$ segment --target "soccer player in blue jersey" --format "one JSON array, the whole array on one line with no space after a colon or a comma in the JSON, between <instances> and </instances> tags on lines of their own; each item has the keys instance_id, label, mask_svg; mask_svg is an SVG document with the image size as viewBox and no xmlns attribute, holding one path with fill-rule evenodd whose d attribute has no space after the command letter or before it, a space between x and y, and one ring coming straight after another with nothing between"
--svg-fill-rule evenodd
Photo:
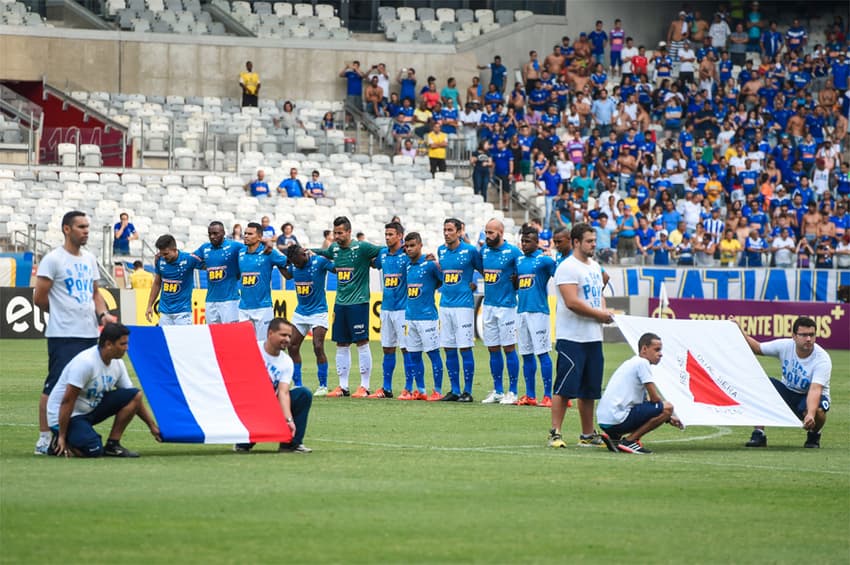
<instances>
[{"instance_id":1,"label":"soccer player in blue jersey","mask_svg":"<svg viewBox=\"0 0 850 565\"><path fill-rule=\"evenodd\" d=\"M373 261L373 266L382 271L382 300L380 317L381 321L381 343L383 350L383 386L366 398L393 398L392 381L396 363L396 347L401 349L405 376L409 373L409 356L405 345L405 311L407 300L407 267L410 262L402 242L404 230L399 222L391 222L385 225L385 240L387 245L381 249Z\"/></svg>"},{"instance_id":2,"label":"soccer player in blue jersey","mask_svg":"<svg viewBox=\"0 0 850 565\"><path fill-rule=\"evenodd\" d=\"M326 280L328 272L334 272L334 264L326 258L318 255L308 255L305 249L296 244L287 249L288 264L282 272L285 278L294 281L297 300L297 305L291 319L294 329L292 339L288 347L288 352L293 361L293 382L297 387L302 385L302 362L300 352L301 345L308 332L312 332L313 350L317 361L318 377L318 387L313 396L327 396L328 361L324 349L324 342L328 328L328 307L326 299Z\"/></svg>"},{"instance_id":3,"label":"soccer player in blue jersey","mask_svg":"<svg viewBox=\"0 0 850 565\"><path fill-rule=\"evenodd\" d=\"M249 222L242 236L246 247L239 251L238 259L240 275L240 286L239 321L252 321L258 341L266 337L268 325L273 317L271 294L271 286L272 272L275 267L282 269L286 266L287 259L275 249L265 253L265 246L261 246L262 226L256 222Z\"/></svg>"},{"instance_id":4,"label":"soccer player in blue jersey","mask_svg":"<svg viewBox=\"0 0 850 565\"><path fill-rule=\"evenodd\" d=\"M239 275L239 265L238 256L240 251L245 247L243 243L225 238L225 230L222 222L214 221L209 224L208 229L209 242L201 245L193 254L202 260L207 273L208 285L206 297L205 316L207 324L232 323L237 322L239 318L239 293L238 289Z\"/></svg>"},{"instance_id":5,"label":"soccer player in blue jersey","mask_svg":"<svg viewBox=\"0 0 850 565\"><path fill-rule=\"evenodd\" d=\"M160 318L159 325L192 325L192 308L191 301L194 284L194 269L201 268L201 261L196 257L188 253L178 250L175 238L169 234L161 235L156 241L155 245L160 255L155 264L155 277L150 293L146 313L146 319L151 322L154 312L153 308L156 298L160 296L159 307Z\"/></svg>"},{"instance_id":6,"label":"soccer player in blue jersey","mask_svg":"<svg viewBox=\"0 0 850 565\"><path fill-rule=\"evenodd\" d=\"M548 282L555 273L556 265L554 260L539 250L538 233L534 227L528 227L522 231L521 240L522 255L516 260L518 300L518 348L523 360L523 373L526 384L526 394L518 400L517 405L537 406L535 385L537 362L535 356L540 360L541 374L544 388L542 401L538 405L551 408L551 395L553 368L551 357L550 316L547 288Z\"/></svg>"},{"instance_id":7,"label":"soccer player in blue jersey","mask_svg":"<svg viewBox=\"0 0 850 565\"><path fill-rule=\"evenodd\" d=\"M491 374L493 378L494 388L481 403L487 404L516 404L519 370L519 362L516 351L517 334L516 293L516 262L521 253L518 248L504 241L504 225L500 220L492 219L485 226L486 245L481 252L484 283L483 320L484 343L489 349ZM505 364L507 365L509 380L509 392L504 394L502 378ZM502 348L505 353L505 359L502 358Z\"/></svg>"},{"instance_id":8,"label":"soccer player in blue jersey","mask_svg":"<svg viewBox=\"0 0 850 565\"><path fill-rule=\"evenodd\" d=\"M415 379L416 393L400 396L399 400L419 400L438 401L442 399L443 364L439 352L438 316L434 294L441 284L441 274L438 265L433 261L429 261L422 253L422 242L419 233L413 232L405 236L404 249L409 259L406 276L407 288L407 299L405 312L406 326L406 345L410 359L410 370L406 376L405 394L411 391ZM431 362L434 381L434 390L430 396L425 396L425 392L423 351L426 352Z\"/></svg>"},{"instance_id":9,"label":"soccer player in blue jersey","mask_svg":"<svg viewBox=\"0 0 850 565\"><path fill-rule=\"evenodd\" d=\"M437 257L443 278L441 290L439 315L440 323L440 341L445 353L446 367L451 385L451 390L441 400L470 403L474 400L471 395L475 368L474 357L472 349L474 342L474 291L476 287L473 279L475 270L481 270L481 258L477 247L463 240L464 225L460 220L453 218L445 219L443 232L445 243L438 248ZM460 387L460 365L457 352L459 348L461 356L464 376L463 393Z\"/></svg>"}]
</instances>

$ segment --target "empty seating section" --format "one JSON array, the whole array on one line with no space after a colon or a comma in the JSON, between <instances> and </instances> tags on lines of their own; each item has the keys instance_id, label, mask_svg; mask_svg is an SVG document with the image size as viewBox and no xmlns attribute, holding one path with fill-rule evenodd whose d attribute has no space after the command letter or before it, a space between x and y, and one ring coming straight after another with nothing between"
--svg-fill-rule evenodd
<instances>
[{"instance_id":1,"label":"empty seating section","mask_svg":"<svg viewBox=\"0 0 850 565\"><path fill-rule=\"evenodd\" d=\"M384 31L387 40L402 42L437 43L460 43L533 15L530 11L499 10L495 12L488 9L471 10L467 9L440 8L436 9L425 7L415 9L411 7L401 7L397 8L385 6L378 8L379 27Z\"/></svg>"},{"instance_id":2,"label":"empty seating section","mask_svg":"<svg viewBox=\"0 0 850 565\"><path fill-rule=\"evenodd\" d=\"M171 151L174 159L172 166L179 169L199 169L234 170L237 162L252 153L261 153L274 162L280 162L286 153L338 153L343 151L345 140L342 130L323 130L320 126L323 116L330 111L341 120L342 103L335 101L295 101L296 127L288 129L282 127L283 100L261 99L258 108L241 108L237 99L210 97L153 96L74 91L70 95L128 127L135 148L139 148L148 156L167 157ZM64 157L60 148L60 162L73 165L74 157ZM85 162L85 156L81 150L81 157Z\"/></svg>"},{"instance_id":3,"label":"empty seating section","mask_svg":"<svg viewBox=\"0 0 850 565\"><path fill-rule=\"evenodd\" d=\"M222 22L214 22L208 12L202 11L200 0L106 0L106 17L113 18L121 29L139 32L170 33L178 33L186 35L226 35L226 31Z\"/></svg>"},{"instance_id":4,"label":"empty seating section","mask_svg":"<svg viewBox=\"0 0 850 565\"><path fill-rule=\"evenodd\" d=\"M315 7L308 3L270 2L259 1L254 3L241 0L213 0L213 4L228 12L245 27L258 37L282 39L292 38L297 39L331 39L344 40L349 38L350 34L349 30L343 26L340 20L335 14L334 6L319 3Z\"/></svg>"},{"instance_id":5,"label":"empty seating section","mask_svg":"<svg viewBox=\"0 0 850 565\"><path fill-rule=\"evenodd\" d=\"M30 12L26 4L13 0L0 0L0 25L22 26L35 27L42 27L47 25L43 18L39 14L34 12Z\"/></svg>"},{"instance_id":6,"label":"empty seating section","mask_svg":"<svg viewBox=\"0 0 850 565\"><path fill-rule=\"evenodd\" d=\"M17 122L9 121L0 113L0 144L18 144L25 143L24 132Z\"/></svg>"},{"instance_id":7,"label":"empty seating section","mask_svg":"<svg viewBox=\"0 0 850 565\"><path fill-rule=\"evenodd\" d=\"M25 231L29 223L36 223L39 239L57 245L63 240L60 228L62 214L69 209L85 210L93 219L88 249L98 255L102 250L104 226L112 226L122 211L128 212L142 239L150 245L160 234L173 233L181 247L192 250L207 240L206 227L211 220L220 220L230 229L233 224L259 220L264 215L270 216L276 228L288 221L296 225L296 234L302 244L317 246L323 241L323 230L331 229L333 217L346 215L351 218L354 230L364 232L370 241L383 241L383 225L398 213L407 229L421 232L427 248L433 250L442 243L441 226L446 217L457 217L466 222L468 233L474 238L490 218L503 216L450 173L439 173L432 179L425 162L413 164L405 157L334 154L320 159L300 154L290 154L273 166L259 154L258 161L245 165L238 174L199 173L190 175L127 172L121 175L110 173L0 170L0 233ZM318 170L326 188L327 199L273 197L260 199L246 195L242 185L253 177L258 166L264 167L268 183L273 186L289 176L290 167L297 167L303 184L314 169ZM138 256L141 251L141 241L132 241L131 253ZM514 232L513 220L505 219L507 235Z\"/></svg>"}]
</instances>

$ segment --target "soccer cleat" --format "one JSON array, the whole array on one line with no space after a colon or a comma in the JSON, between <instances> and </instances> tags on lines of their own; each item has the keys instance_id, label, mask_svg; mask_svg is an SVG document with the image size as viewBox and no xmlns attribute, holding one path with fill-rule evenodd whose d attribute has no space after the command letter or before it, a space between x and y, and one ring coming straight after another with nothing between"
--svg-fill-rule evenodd
<instances>
[{"instance_id":1,"label":"soccer cleat","mask_svg":"<svg viewBox=\"0 0 850 565\"><path fill-rule=\"evenodd\" d=\"M139 458L139 453L129 450L117 442L113 443L108 442L103 451L103 455L106 456L128 458Z\"/></svg>"},{"instance_id":2,"label":"soccer cleat","mask_svg":"<svg viewBox=\"0 0 850 565\"><path fill-rule=\"evenodd\" d=\"M502 401L498 402L502 405L517 405L517 397L515 393L509 391L503 395Z\"/></svg>"},{"instance_id":3,"label":"soccer cleat","mask_svg":"<svg viewBox=\"0 0 850 565\"><path fill-rule=\"evenodd\" d=\"M400 395L399 394L398 400L403 401L410 401L415 400L414 396L409 390L405 389L404 389Z\"/></svg>"},{"instance_id":4,"label":"soccer cleat","mask_svg":"<svg viewBox=\"0 0 850 565\"><path fill-rule=\"evenodd\" d=\"M50 439L45 437L40 436L34 449L34 455L48 455L50 446Z\"/></svg>"},{"instance_id":5,"label":"soccer cleat","mask_svg":"<svg viewBox=\"0 0 850 565\"><path fill-rule=\"evenodd\" d=\"M610 451L614 453L619 453L617 446L617 442L611 437L607 433L602 433L597 436L603 441L606 448Z\"/></svg>"},{"instance_id":6,"label":"soccer cleat","mask_svg":"<svg viewBox=\"0 0 850 565\"><path fill-rule=\"evenodd\" d=\"M538 404L536 398L531 398L526 395L522 395L524 396L520 397L516 404L522 406L537 406Z\"/></svg>"},{"instance_id":7,"label":"soccer cleat","mask_svg":"<svg viewBox=\"0 0 850 565\"><path fill-rule=\"evenodd\" d=\"M538 402L537 406L547 408L551 408L552 406L552 401L551 397L547 396L544 396L542 400Z\"/></svg>"},{"instance_id":8,"label":"soccer cleat","mask_svg":"<svg viewBox=\"0 0 850 565\"><path fill-rule=\"evenodd\" d=\"M640 441L633 441L627 438L622 438L617 444L617 448L621 451L626 453L637 454L650 454L653 452L651 450L647 449L642 445Z\"/></svg>"},{"instance_id":9,"label":"soccer cleat","mask_svg":"<svg viewBox=\"0 0 850 565\"><path fill-rule=\"evenodd\" d=\"M361 386L350 396L353 398L366 398L369 396L370 392L369 390L362 386Z\"/></svg>"},{"instance_id":10,"label":"soccer cleat","mask_svg":"<svg viewBox=\"0 0 850 565\"><path fill-rule=\"evenodd\" d=\"M548 442L548 446L552 448L566 448L567 446L566 442L562 438L561 434L554 429L551 429L549 435Z\"/></svg>"},{"instance_id":11,"label":"soccer cleat","mask_svg":"<svg viewBox=\"0 0 850 565\"><path fill-rule=\"evenodd\" d=\"M337 386L333 391L329 392L326 396L330 398L349 397L350 393L348 389L345 389L339 386Z\"/></svg>"},{"instance_id":12,"label":"soccer cleat","mask_svg":"<svg viewBox=\"0 0 850 565\"><path fill-rule=\"evenodd\" d=\"M753 430L750 440L746 442L745 447L767 447L767 440L766 435L763 430Z\"/></svg>"},{"instance_id":13,"label":"soccer cleat","mask_svg":"<svg viewBox=\"0 0 850 565\"><path fill-rule=\"evenodd\" d=\"M820 444L821 432L808 431L807 434L807 438L804 444L804 448L820 448Z\"/></svg>"},{"instance_id":14,"label":"soccer cleat","mask_svg":"<svg viewBox=\"0 0 850 565\"><path fill-rule=\"evenodd\" d=\"M482 404L496 404L502 401L504 394L498 393L495 391L491 391L484 400L481 401Z\"/></svg>"},{"instance_id":15,"label":"soccer cleat","mask_svg":"<svg viewBox=\"0 0 850 565\"><path fill-rule=\"evenodd\" d=\"M428 400L428 396L424 393L417 390L413 392L413 400L426 401Z\"/></svg>"},{"instance_id":16,"label":"soccer cleat","mask_svg":"<svg viewBox=\"0 0 850 565\"><path fill-rule=\"evenodd\" d=\"M450 391L441 398L440 401L447 402L458 402L460 397L456 394Z\"/></svg>"},{"instance_id":17,"label":"soccer cleat","mask_svg":"<svg viewBox=\"0 0 850 565\"><path fill-rule=\"evenodd\" d=\"M314 397L320 397L327 396L328 394L328 388L325 386L320 386L319 385L313 394Z\"/></svg>"},{"instance_id":18,"label":"soccer cleat","mask_svg":"<svg viewBox=\"0 0 850 565\"><path fill-rule=\"evenodd\" d=\"M606 446L604 442L599 435L599 434L594 431L593 433L588 435L582 434L579 437L577 445L581 447L592 447L605 448Z\"/></svg>"},{"instance_id":19,"label":"soccer cleat","mask_svg":"<svg viewBox=\"0 0 850 565\"><path fill-rule=\"evenodd\" d=\"M382 388L380 388L373 393L368 395L367 398L374 399L389 398L393 398L393 393Z\"/></svg>"},{"instance_id":20,"label":"soccer cleat","mask_svg":"<svg viewBox=\"0 0 850 565\"><path fill-rule=\"evenodd\" d=\"M442 401L443 395L435 390L431 394L427 396L426 400L430 402Z\"/></svg>"},{"instance_id":21,"label":"soccer cleat","mask_svg":"<svg viewBox=\"0 0 850 565\"><path fill-rule=\"evenodd\" d=\"M472 403L474 400L471 394L466 392L464 392L457 398L457 402L462 403Z\"/></svg>"},{"instance_id":22,"label":"soccer cleat","mask_svg":"<svg viewBox=\"0 0 850 565\"><path fill-rule=\"evenodd\" d=\"M238 443L233 446L233 451L237 453L249 453L253 447L254 447L255 443Z\"/></svg>"},{"instance_id":23,"label":"soccer cleat","mask_svg":"<svg viewBox=\"0 0 850 565\"><path fill-rule=\"evenodd\" d=\"M301 453L303 454L310 453L314 450L302 444L294 445L290 443L280 443L278 451L282 453Z\"/></svg>"}]
</instances>

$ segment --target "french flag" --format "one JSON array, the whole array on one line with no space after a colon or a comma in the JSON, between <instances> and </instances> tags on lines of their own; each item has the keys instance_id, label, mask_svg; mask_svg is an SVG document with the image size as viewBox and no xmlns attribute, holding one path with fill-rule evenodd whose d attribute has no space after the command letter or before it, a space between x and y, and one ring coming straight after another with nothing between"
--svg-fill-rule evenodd
<instances>
[{"instance_id":1,"label":"french flag","mask_svg":"<svg viewBox=\"0 0 850 565\"><path fill-rule=\"evenodd\" d=\"M287 425L258 347L253 327L249 322L234 324L153 327L138 326L130 328L129 355L155 417L164 441L186 443L208 443L291 442L291 431Z\"/></svg>"}]
</instances>

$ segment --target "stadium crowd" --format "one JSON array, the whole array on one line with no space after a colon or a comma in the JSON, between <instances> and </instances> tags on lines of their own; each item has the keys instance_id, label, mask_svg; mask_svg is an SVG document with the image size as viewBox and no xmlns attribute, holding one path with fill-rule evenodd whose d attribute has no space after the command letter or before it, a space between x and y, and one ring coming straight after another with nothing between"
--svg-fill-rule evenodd
<instances>
[{"instance_id":1,"label":"stadium crowd","mask_svg":"<svg viewBox=\"0 0 850 565\"><path fill-rule=\"evenodd\" d=\"M475 191L485 196L491 184L502 189L504 207L517 182L530 179L545 198L544 229L548 231L586 221L598 229L600 261L650 264L850 267L850 240L845 236L850 220L850 169L846 159L850 89L850 52L845 21L838 15L825 32L826 43L810 44L808 30L795 18L785 30L764 17L756 1L745 11L733 12L723 3L709 21L687 8L677 14L657 48L636 44L619 18L607 33L602 20L574 41L566 36L543 56L533 50L521 70L522 80L511 84L510 73L499 56L479 68L491 74L486 86L476 77L461 91L454 77L448 77L441 89L433 75L421 85L413 68L403 68L393 77L382 63L364 70L357 61L339 73L347 82L347 100L375 115L390 117L398 151L414 155L416 143L430 157L433 171L444 170L446 156L469 153Z\"/></svg>"}]
</instances>

